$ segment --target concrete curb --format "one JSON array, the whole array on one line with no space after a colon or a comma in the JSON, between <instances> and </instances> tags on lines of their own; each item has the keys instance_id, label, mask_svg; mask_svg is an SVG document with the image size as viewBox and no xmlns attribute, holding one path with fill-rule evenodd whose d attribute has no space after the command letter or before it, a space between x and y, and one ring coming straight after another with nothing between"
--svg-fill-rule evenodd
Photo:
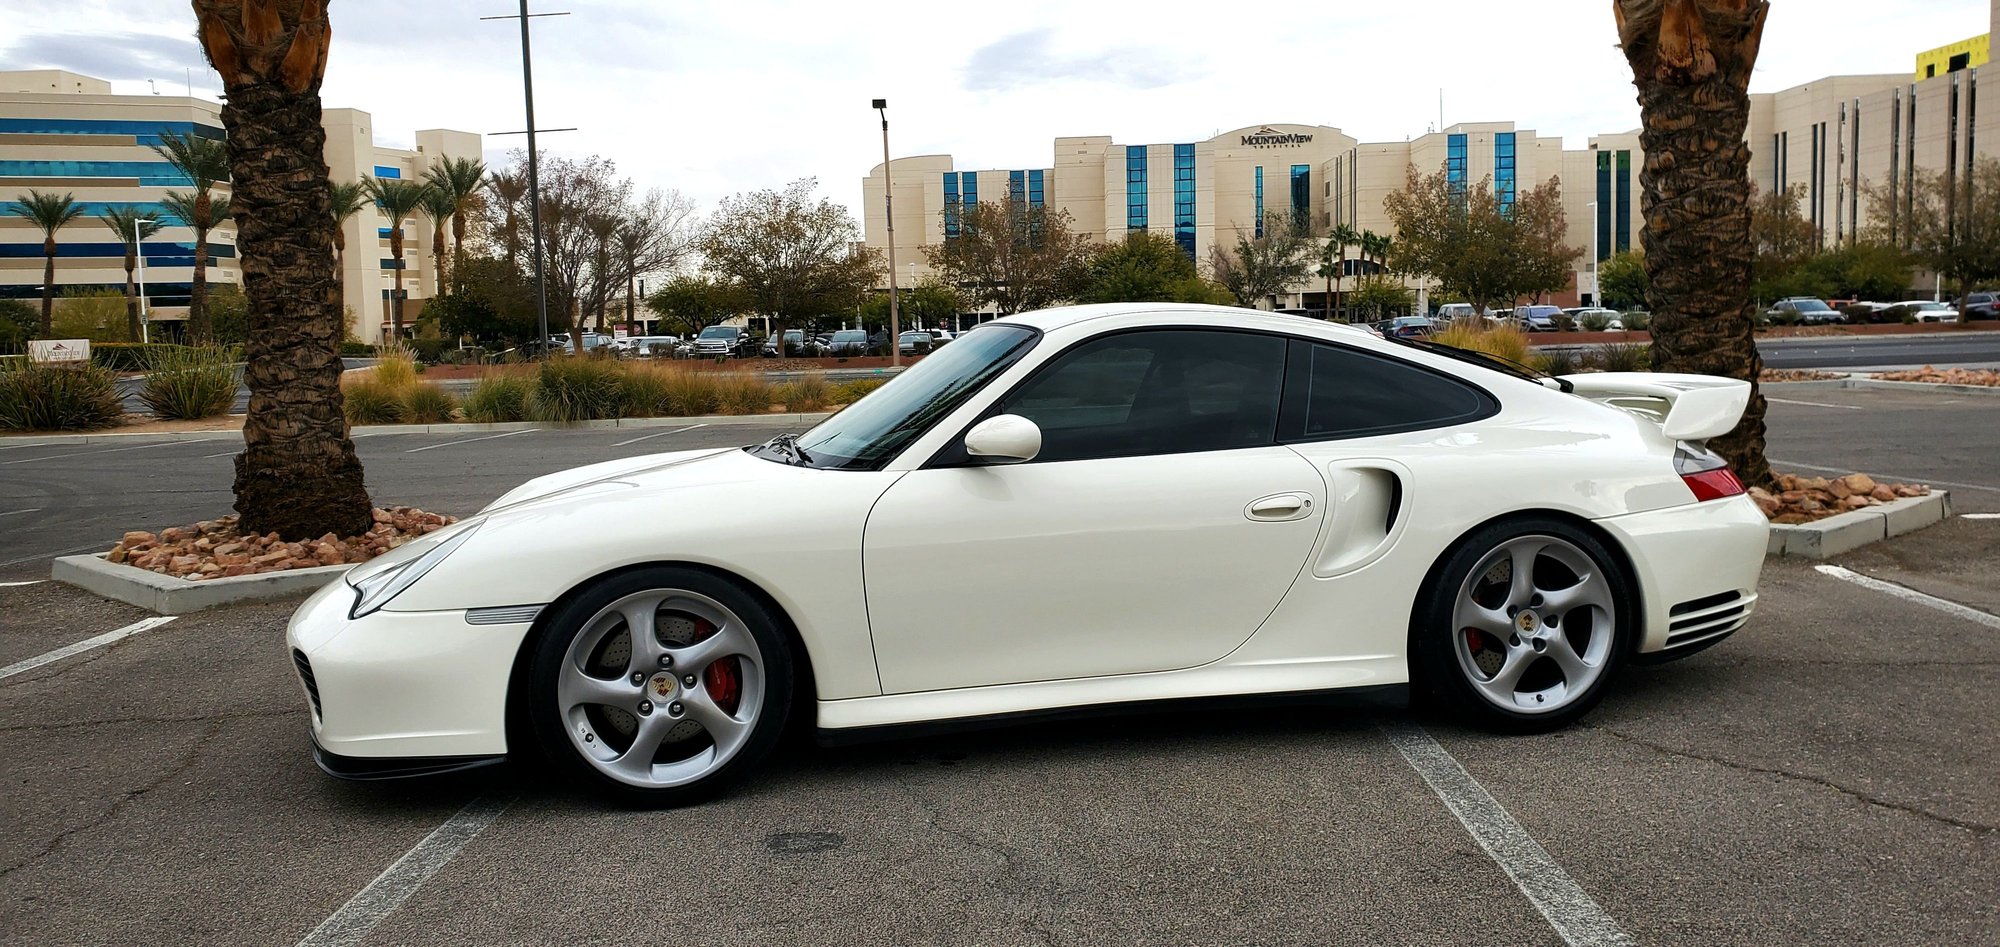
<instances>
[{"instance_id":1,"label":"concrete curb","mask_svg":"<svg viewBox=\"0 0 2000 947\"><path fill-rule=\"evenodd\" d=\"M1949 491L1935 491L1927 496L1905 498L1803 524L1772 524L1766 554L1823 560L1871 543L1928 527L1952 515Z\"/></svg>"},{"instance_id":2,"label":"concrete curb","mask_svg":"<svg viewBox=\"0 0 2000 947\"><path fill-rule=\"evenodd\" d=\"M185 614L220 606L301 596L317 591L352 567L347 565L323 567L195 581L169 576L130 566L107 562L102 556L80 555L57 558L52 567L52 579L106 597L166 615Z\"/></svg>"},{"instance_id":3,"label":"concrete curb","mask_svg":"<svg viewBox=\"0 0 2000 947\"><path fill-rule=\"evenodd\" d=\"M353 434L424 434L501 432L525 430L640 429L684 426L692 424L787 425L816 422L830 416L830 412L758 415L717 415L686 417L634 418L566 423L542 422L458 423L358 426L351 429ZM240 439L242 432L232 429L200 432L105 432L84 434L0 435L0 445L16 440L33 442L31 446L72 445L153 441L159 442Z\"/></svg>"},{"instance_id":4,"label":"concrete curb","mask_svg":"<svg viewBox=\"0 0 2000 947\"><path fill-rule=\"evenodd\" d=\"M1970 394L1989 396L2000 396L2000 387L1937 383L1887 381L1862 377L1850 377L1841 379L1833 379L1764 383L1761 388L1785 387L1789 389L1808 388L1875 389L1941 393Z\"/></svg>"}]
</instances>

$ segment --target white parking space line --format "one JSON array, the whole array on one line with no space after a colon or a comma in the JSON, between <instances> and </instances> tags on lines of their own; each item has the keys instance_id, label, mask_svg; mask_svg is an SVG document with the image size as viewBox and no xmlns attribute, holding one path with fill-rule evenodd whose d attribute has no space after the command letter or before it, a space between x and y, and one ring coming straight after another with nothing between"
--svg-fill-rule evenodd
<instances>
[{"instance_id":1,"label":"white parking space line","mask_svg":"<svg viewBox=\"0 0 2000 947\"><path fill-rule=\"evenodd\" d=\"M0 588L19 587L30 586L43 583L49 580L28 580L24 581L0 582Z\"/></svg>"},{"instance_id":2,"label":"white parking space line","mask_svg":"<svg viewBox=\"0 0 2000 947\"><path fill-rule=\"evenodd\" d=\"M1967 513L1958 515L1962 518L1970 520L1989 520L2000 519L2000 513Z\"/></svg>"},{"instance_id":3,"label":"white parking space line","mask_svg":"<svg viewBox=\"0 0 2000 947\"><path fill-rule=\"evenodd\" d=\"M1987 485L1939 480L1893 473L1875 473L1875 477L1940 486L1970 489L1992 492L2000 492L2000 487ZM1849 468L1820 466L1769 458L1768 463L1775 466L1833 473L1849 473L1854 472Z\"/></svg>"},{"instance_id":4,"label":"white parking space line","mask_svg":"<svg viewBox=\"0 0 2000 947\"><path fill-rule=\"evenodd\" d=\"M0 679L4 679L73 655L112 643L140 632L166 624L175 620L175 616L159 616L142 620L116 630L91 638L0 668Z\"/></svg>"},{"instance_id":5,"label":"white parking space line","mask_svg":"<svg viewBox=\"0 0 2000 947\"><path fill-rule=\"evenodd\" d=\"M5 517L15 515L20 515L28 513L38 512L42 508L27 509L0 512L0 517Z\"/></svg>"},{"instance_id":6,"label":"white parking space line","mask_svg":"<svg viewBox=\"0 0 2000 947\"><path fill-rule=\"evenodd\" d=\"M615 443L613 447L624 446L658 437L681 433L699 428L706 427L707 423L700 423L680 428L668 430L633 438Z\"/></svg>"},{"instance_id":7,"label":"white parking space line","mask_svg":"<svg viewBox=\"0 0 2000 947\"><path fill-rule=\"evenodd\" d=\"M1860 574L1838 566L1818 565L1814 569L1822 574L1877 591L1995 629L2000 629L2000 617L1956 602L1934 596L1900 585Z\"/></svg>"},{"instance_id":8,"label":"white parking space line","mask_svg":"<svg viewBox=\"0 0 2000 947\"><path fill-rule=\"evenodd\" d=\"M1861 406L1847 405L1788 399L1767 396L1765 400L1775 403L1852 410L1866 410Z\"/></svg>"},{"instance_id":9,"label":"white parking space line","mask_svg":"<svg viewBox=\"0 0 2000 947\"><path fill-rule=\"evenodd\" d=\"M15 444L0 446L0 450L7 450L47 446L45 443L29 443L27 444Z\"/></svg>"},{"instance_id":10,"label":"white parking space line","mask_svg":"<svg viewBox=\"0 0 2000 947\"><path fill-rule=\"evenodd\" d=\"M525 429L497 434L410 449L405 451L410 453L419 452L480 441L514 436L522 434L532 433L538 429Z\"/></svg>"},{"instance_id":11,"label":"white parking space line","mask_svg":"<svg viewBox=\"0 0 2000 947\"><path fill-rule=\"evenodd\" d=\"M1569 946L1633 945L1635 941L1527 834L1507 811L1422 727L1403 721L1383 721L1380 726L1396 749L1438 796L1479 845L1497 863Z\"/></svg>"},{"instance_id":12,"label":"white parking space line","mask_svg":"<svg viewBox=\"0 0 2000 947\"><path fill-rule=\"evenodd\" d=\"M358 943L381 921L390 915L475 837L496 820L512 802L512 798L495 799L481 797L472 801L402 856L299 942L297 947L343 947Z\"/></svg>"},{"instance_id":13,"label":"white parking space line","mask_svg":"<svg viewBox=\"0 0 2000 947\"><path fill-rule=\"evenodd\" d=\"M15 465L47 460L132 451L185 444L211 442L220 438L207 438L209 439L168 441L144 445L51 455L0 462L0 465Z\"/></svg>"}]
</instances>

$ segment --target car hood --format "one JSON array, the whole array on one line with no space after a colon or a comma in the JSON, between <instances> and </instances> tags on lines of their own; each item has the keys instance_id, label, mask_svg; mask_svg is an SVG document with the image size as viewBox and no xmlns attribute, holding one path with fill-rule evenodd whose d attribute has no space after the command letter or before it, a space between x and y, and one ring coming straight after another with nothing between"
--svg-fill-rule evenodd
<instances>
[{"instance_id":1,"label":"car hood","mask_svg":"<svg viewBox=\"0 0 2000 947\"><path fill-rule=\"evenodd\" d=\"M480 515L503 513L531 504L537 505L599 493L608 488L670 488L735 481L770 472L763 468L783 469L783 465L755 458L736 448L720 448L650 454L573 468L529 480L498 498L481 511Z\"/></svg>"}]
</instances>

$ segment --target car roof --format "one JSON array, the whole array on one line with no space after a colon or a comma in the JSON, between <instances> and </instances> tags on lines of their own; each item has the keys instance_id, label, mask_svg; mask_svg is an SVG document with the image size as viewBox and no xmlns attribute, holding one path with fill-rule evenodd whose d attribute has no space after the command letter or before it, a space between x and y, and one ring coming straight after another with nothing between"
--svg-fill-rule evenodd
<instances>
[{"instance_id":1,"label":"car roof","mask_svg":"<svg viewBox=\"0 0 2000 947\"><path fill-rule=\"evenodd\" d=\"M1003 324L1019 324L1046 331L1058 329L1097 319L1146 314L1168 317L1178 314L1227 318L1233 327L1308 334L1347 333L1363 337L1371 337L1359 327L1325 322L1305 317L1278 314L1243 308L1211 305L1157 302L1096 304L1059 307L1004 317L991 322Z\"/></svg>"}]
</instances>

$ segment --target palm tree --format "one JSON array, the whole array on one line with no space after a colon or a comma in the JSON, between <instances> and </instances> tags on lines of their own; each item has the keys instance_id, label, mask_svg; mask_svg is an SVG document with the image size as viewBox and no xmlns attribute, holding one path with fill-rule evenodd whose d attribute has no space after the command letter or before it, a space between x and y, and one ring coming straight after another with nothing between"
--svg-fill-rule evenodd
<instances>
[{"instance_id":1,"label":"palm tree","mask_svg":"<svg viewBox=\"0 0 2000 947\"><path fill-rule=\"evenodd\" d=\"M487 184L486 165L478 159L447 157L428 171L427 179L434 189L450 196L452 204L451 221L453 247L452 272L457 274L464 261L464 241L468 214L477 204Z\"/></svg>"},{"instance_id":2,"label":"palm tree","mask_svg":"<svg viewBox=\"0 0 2000 947\"><path fill-rule=\"evenodd\" d=\"M301 170L324 168L325 135L320 96L331 32L321 0L284 0L246 4L236 0L193 0L199 43L224 84L225 102L222 108L243 266L250 327L244 380L252 393L244 426L245 451L236 458L234 489L241 530L302 540L330 533L350 537L372 527L372 506L344 416L338 348L345 324L334 295L331 246L335 221L325 178L301 177Z\"/></svg>"},{"instance_id":3,"label":"palm tree","mask_svg":"<svg viewBox=\"0 0 2000 947\"><path fill-rule=\"evenodd\" d=\"M334 223L333 238L334 264L334 296L337 309L342 311L343 327L345 324L344 281L345 222L369 203L365 186L360 182L330 182L332 214Z\"/></svg>"},{"instance_id":4,"label":"palm tree","mask_svg":"<svg viewBox=\"0 0 2000 947\"><path fill-rule=\"evenodd\" d=\"M1351 226L1343 223L1331 229L1326 238L1326 245L1322 248L1321 263L1316 273L1326 279L1326 317L1329 321L1333 318L1335 281L1344 278L1344 269L1348 247L1355 244L1359 238Z\"/></svg>"},{"instance_id":5,"label":"palm tree","mask_svg":"<svg viewBox=\"0 0 2000 947\"><path fill-rule=\"evenodd\" d=\"M55 235L58 230L84 214L84 208L75 202L72 193L66 193L59 197L31 189L26 195L19 195L8 207L9 213L29 220L44 233L43 251L45 256L40 335L45 338L52 334L52 315L55 284L55 269L58 246Z\"/></svg>"},{"instance_id":6,"label":"palm tree","mask_svg":"<svg viewBox=\"0 0 2000 947\"><path fill-rule=\"evenodd\" d=\"M1640 139L1645 158L1640 174L1645 225L1641 232L1651 319L1653 368L1747 379L1752 386L1749 406L1735 431L1709 442L1749 485L1773 485L1774 479L1764 454L1765 400L1755 387L1762 364L1753 340L1750 155L1744 136L1750 109L1748 89L1769 7L1767 0L1615 0L1614 11L1620 43L1635 77L1642 119Z\"/></svg>"},{"instance_id":7,"label":"palm tree","mask_svg":"<svg viewBox=\"0 0 2000 947\"><path fill-rule=\"evenodd\" d=\"M432 220L432 233L431 250L434 280L433 297L444 295L446 274L445 239L446 229L457 209L458 205L453 195L440 189L434 185L427 185L420 211Z\"/></svg>"},{"instance_id":8,"label":"palm tree","mask_svg":"<svg viewBox=\"0 0 2000 947\"><path fill-rule=\"evenodd\" d=\"M502 239L510 271L516 267L520 246L519 233L518 210L528 193L528 182L524 172L497 172L489 175L488 186L499 201L503 210Z\"/></svg>"},{"instance_id":9,"label":"palm tree","mask_svg":"<svg viewBox=\"0 0 2000 947\"><path fill-rule=\"evenodd\" d=\"M395 271L391 310L392 318L391 341L401 340L404 328L404 293L403 282L405 246L403 228L407 220L423 208L429 186L421 182L371 177L363 180L366 196L375 202L379 211L389 218L391 228L390 239Z\"/></svg>"},{"instance_id":10,"label":"palm tree","mask_svg":"<svg viewBox=\"0 0 2000 947\"><path fill-rule=\"evenodd\" d=\"M190 181L192 191L172 192L161 202L195 232L195 248L187 327L191 340L197 344L209 342L212 334L205 306L207 290L205 274L208 254L207 234L228 217L227 196L221 197L222 206L219 210L212 192L217 184L225 184L230 176L225 142L193 134L162 130L159 134L160 143L150 147Z\"/></svg>"},{"instance_id":11,"label":"palm tree","mask_svg":"<svg viewBox=\"0 0 2000 947\"><path fill-rule=\"evenodd\" d=\"M141 241L158 233L164 227L156 211L142 210L127 206L109 208L96 216L117 235L124 248L125 291L128 320L128 342L140 342L144 337L135 273Z\"/></svg>"},{"instance_id":12,"label":"palm tree","mask_svg":"<svg viewBox=\"0 0 2000 947\"><path fill-rule=\"evenodd\" d=\"M1391 251L1393 242L1391 237L1377 234L1370 229L1362 232L1358 240L1363 261L1374 264L1374 272L1386 271L1388 258Z\"/></svg>"}]
</instances>

